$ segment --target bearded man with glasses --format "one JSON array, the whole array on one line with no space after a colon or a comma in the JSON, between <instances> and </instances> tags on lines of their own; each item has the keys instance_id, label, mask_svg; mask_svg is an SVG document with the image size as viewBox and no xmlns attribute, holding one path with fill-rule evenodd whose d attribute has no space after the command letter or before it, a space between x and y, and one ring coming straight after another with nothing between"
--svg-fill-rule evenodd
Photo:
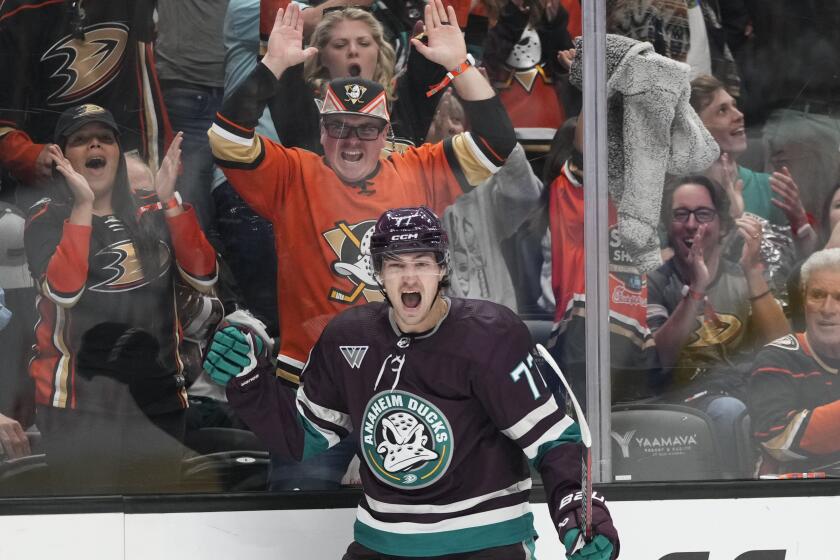
<instances>
[{"instance_id":1,"label":"bearded man with glasses","mask_svg":"<svg viewBox=\"0 0 840 560\"><path fill-rule=\"evenodd\" d=\"M725 191L719 183L704 176L688 176L677 179L667 191L663 205L663 219L674 256L658 269L648 275L648 324L652 331L664 373L661 390L665 400L693 406L709 414L714 422L724 461L728 462L729 474L738 476L736 463L736 422L745 411L745 384L755 352L763 345L788 333L790 329L780 304L773 295L764 277L764 264L760 257L761 222L747 213L733 219L730 214L730 203ZM739 240L744 242L739 264L724 259L724 245Z\"/></svg>"}]
</instances>

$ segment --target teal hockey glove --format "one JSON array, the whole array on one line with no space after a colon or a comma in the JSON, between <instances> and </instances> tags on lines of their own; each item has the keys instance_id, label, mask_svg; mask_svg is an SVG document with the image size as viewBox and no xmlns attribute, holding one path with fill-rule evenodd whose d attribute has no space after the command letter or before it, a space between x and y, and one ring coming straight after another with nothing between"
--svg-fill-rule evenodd
<instances>
[{"instance_id":1,"label":"teal hockey glove","mask_svg":"<svg viewBox=\"0 0 840 560\"><path fill-rule=\"evenodd\" d=\"M260 336L242 326L223 324L214 335L204 362L204 368L214 382L224 386L234 377L249 373L259 366L269 364L267 346Z\"/></svg>"},{"instance_id":2,"label":"teal hockey glove","mask_svg":"<svg viewBox=\"0 0 840 560\"><path fill-rule=\"evenodd\" d=\"M574 553L566 557L570 560L611 560L613 552L613 545L604 535L596 534L594 538ZM567 552L571 551L576 544L580 535L580 529L572 529L565 534L563 543L566 548Z\"/></svg>"}]
</instances>

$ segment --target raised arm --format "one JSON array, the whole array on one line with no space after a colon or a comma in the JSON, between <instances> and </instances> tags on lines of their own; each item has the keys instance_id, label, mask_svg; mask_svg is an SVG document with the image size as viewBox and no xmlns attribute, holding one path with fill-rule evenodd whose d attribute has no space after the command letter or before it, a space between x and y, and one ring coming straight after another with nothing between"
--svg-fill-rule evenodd
<instances>
[{"instance_id":1,"label":"raised arm","mask_svg":"<svg viewBox=\"0 0 840 560\"><path fill-rule=\"evenodd\" d=\"M73 196L73 204L69 215L55 207L50 199L45 199L31 209L27 223L24 240L27 259L31 273L38 283L41 293L60 307L70 308L76 304L84 291L88 273L89 248L92 230L94 195L86 179L75 171L58 146L50 145L48 150L58 172L64 177Z\"/></svg>"},{"instance_id":2,"label":"raised arm","mask_svg":"<svg viewBox=\"0 0 840 560\"><path fill-rule=\"evenodd\" d=\"M164 211L171 236L178 269L184 279L199 291L207 293L215 283L217 278L217 269L216 254L200 227L194 210L189 206L185 209L180 200L175 195L175 184L181 161L181 146L183 139L183 132L178 132L161 164L156 177L155 188L159 199L164 205Z\"/></svg>"},{"instance_id":3,"label":"raised arm","mask_svg":"<svg viewBox=\"0 0 840 560\"><path fill-rule=\"evenodd\" d=\"M467 59L467 51L465 41L452 6L444 7L441 0L435 0L426 5L424 19L426 36L428 37L428 45L413 37L412 44L426 58L454 74ZM453 85L460 98L466 101L479 101L495 97L495 92L490 84L474 66L470 65L452 78Z\"/></svg>"}]
</instances>

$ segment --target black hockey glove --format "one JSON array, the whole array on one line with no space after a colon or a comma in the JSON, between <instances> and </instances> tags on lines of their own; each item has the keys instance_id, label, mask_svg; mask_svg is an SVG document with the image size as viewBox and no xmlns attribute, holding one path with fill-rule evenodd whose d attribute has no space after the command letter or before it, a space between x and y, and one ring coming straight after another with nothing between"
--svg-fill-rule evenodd
<instances>
[{"instance_id":1,"label":"black hockey glove","mask_svg":"<svg viewBox=\"0 0 840 560\"><path fill-rule=\"evenodd\" d=\"M560 508L556 517L559 536L566 549L567 559L572 560L611 560L618 557L620 545L618 534L614 526L608 509L604 497L593 491L592 508L592 525L593 539L583 543L581 514L582 492L577 492L566 496L560 501Z\"/></svg>"}]
</instances>

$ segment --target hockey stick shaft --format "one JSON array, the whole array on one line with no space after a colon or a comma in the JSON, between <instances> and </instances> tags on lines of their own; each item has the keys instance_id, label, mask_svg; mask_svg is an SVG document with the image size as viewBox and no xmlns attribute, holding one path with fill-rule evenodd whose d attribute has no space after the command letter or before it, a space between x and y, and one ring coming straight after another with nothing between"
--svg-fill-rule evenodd
<instances>
[{"instance_id":1,"label":"hockey stick shaft","mask_svg":"<svg viewBox=\"0 0 840 560\"><path fill-rule=\"evenodd\" d=\"M592 539L592 520L591 516L592 506L591 452L592 440L590 429L579 403L575 395L557 363L543 345L537 343L536 347L539 354L554 371L558 376L571 400L580 429L582 442L584 446L584 452L581 458L581 472L582 509L583 538L585 542Z\"/></svg>"}]
</instances>

